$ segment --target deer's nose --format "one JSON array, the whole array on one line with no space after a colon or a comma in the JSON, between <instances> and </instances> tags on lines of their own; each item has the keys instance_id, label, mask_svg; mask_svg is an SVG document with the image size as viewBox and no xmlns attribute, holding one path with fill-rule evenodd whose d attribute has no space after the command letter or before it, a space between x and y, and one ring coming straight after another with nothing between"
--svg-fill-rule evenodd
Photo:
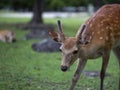
<instances>
[{"instance_id":1,"label":"deer's nose","mask_svg":"<svg viewBox=\"0 0 120 90\"><path fill-rule=\"evenodd\" d=\"M67 72L68 67L66 66L61 66L61 70L65 72L66 70Z\"/></svg>"}]
</instances>

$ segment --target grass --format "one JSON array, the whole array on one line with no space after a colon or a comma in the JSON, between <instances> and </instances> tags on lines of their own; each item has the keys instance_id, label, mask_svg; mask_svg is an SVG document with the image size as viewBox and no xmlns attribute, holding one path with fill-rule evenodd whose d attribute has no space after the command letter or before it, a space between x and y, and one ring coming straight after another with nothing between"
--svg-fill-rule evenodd
<instances>
[{"instance_id":1,"label":"grass","mask_svg":"<svg viewBox=\"0 0 120 90\"><path fill-rule=\"evenodd\" d=\"M60 70L61 57L60 52L48 53L38 53L33 51L31 47L32 43L40 41L38 40L26 40L28 41L23 40L24 36L28 31L21 30L13 27L9 28L14 31L16 34L17 38L17 42L15 43L8 44L1 42L0 43L0 90L69 90L69 85L70 87L72 77L76 67L76 63L73 65L69 71L65 73L61 71ZM119 74L118 63L115 57L112 52L111 56L107 71L111 76L105 78L104 86L105 90L117 90L118 84L118 78ZM87 89L94 90L99 90L99 78L90 78L86 77L82 74L78 82L75 90L89 90ZM67 36L74 36L81 23L83 23L83 20L75 18L67 18L65 19L61 19L61 20L63 24L63 28ZM100 71L101 65L101 58L100 58L96 60L89 60L85 68L85 71ZM24 23L29 21L29 19L14 18L6 18L0 17L0 23L19 23L23 22ZM51 23L55 25L57 19L44 19L45 23ZM7 27L3 27L5 28L7 28Z\"/></svg>"}]
</instances>

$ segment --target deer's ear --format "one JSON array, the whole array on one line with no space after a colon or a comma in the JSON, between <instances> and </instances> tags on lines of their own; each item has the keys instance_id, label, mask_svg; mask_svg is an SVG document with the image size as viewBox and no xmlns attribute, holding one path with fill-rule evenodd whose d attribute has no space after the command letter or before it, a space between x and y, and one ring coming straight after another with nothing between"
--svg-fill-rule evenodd
<instances>
[{"instance_id":1,"label":"deer's ear","mask_svg":"<svg viewBox=\"0 0 120 90\"><path fill-rule=\"evenodd\" d=\"M53 31L49 31L49 34L54 41L59 42L59 37L57 32Z\"/></svg>"}]
</instances>

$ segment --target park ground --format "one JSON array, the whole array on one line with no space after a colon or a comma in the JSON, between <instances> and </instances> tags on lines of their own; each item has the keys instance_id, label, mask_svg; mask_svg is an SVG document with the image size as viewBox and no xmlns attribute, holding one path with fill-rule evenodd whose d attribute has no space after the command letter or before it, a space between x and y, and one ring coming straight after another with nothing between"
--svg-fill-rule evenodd
<instances>
[{"instance_id":1,"label":"park ground","mask_svg":"<svg viewBox=\"0 0 120 90\"><path fill-rule=\"evenodd\" d=\"M16 43L7 44L2 42L0 42L0 90L69 90L69 85L70 87L72 77L76 67L76 63L71 67L69 71L63 73L60 69L61 60L61 56L60 52L48 53L42 53L34 52L31 47L32 44L40 41L39 39L29 40L24 40L24 36L28 33L28 31L20 29L13 27L6 27L5 23L6 24L19 23L25 23L29 22L30 18L21 18L15 17L17 18L7 17L0 17L0 29L8 29L12 30L16 33L17 41ZM119 69L117 60L113 53L111 53L110 61L107 69L107 73L111 75L105 78L104 86L105 90L118 90L118 85ZM99 90L99 84L100 82L99 77L94 77L96 78L91 77L87 77L83 74L82 74L76 86L76 90ZM60 18L63 24L63 29L67 36L73 36L76 34L77 30L84 20L79 17L75 18L76 17L72 18ZM99 58L95 60L89 60L84 70L85 71L100 71L102 61L101 58ZM56 25L57 18L44 18L44 22L47 24L52 24ZM2 14L5 12L1 12Z\"/></svg>"}]
</instances>

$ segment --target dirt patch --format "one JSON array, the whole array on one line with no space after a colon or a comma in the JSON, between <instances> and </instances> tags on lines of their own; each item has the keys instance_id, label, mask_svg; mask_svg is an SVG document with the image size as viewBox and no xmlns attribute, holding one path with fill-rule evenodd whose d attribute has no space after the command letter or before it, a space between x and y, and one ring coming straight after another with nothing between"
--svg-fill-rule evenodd
<instances>
[{"instance_id":1,"label":"dirt patch","mask_svg":"<svg viewBox=\"0 0 120 90\"><path fill-rule=\"evenodd\" d=\"M90 78L99 77L100 77L100 71L83 71L83 75ZM106 77L111 76L110 74L106 73L105 75Z\"/></svg>"}]
</instances>

